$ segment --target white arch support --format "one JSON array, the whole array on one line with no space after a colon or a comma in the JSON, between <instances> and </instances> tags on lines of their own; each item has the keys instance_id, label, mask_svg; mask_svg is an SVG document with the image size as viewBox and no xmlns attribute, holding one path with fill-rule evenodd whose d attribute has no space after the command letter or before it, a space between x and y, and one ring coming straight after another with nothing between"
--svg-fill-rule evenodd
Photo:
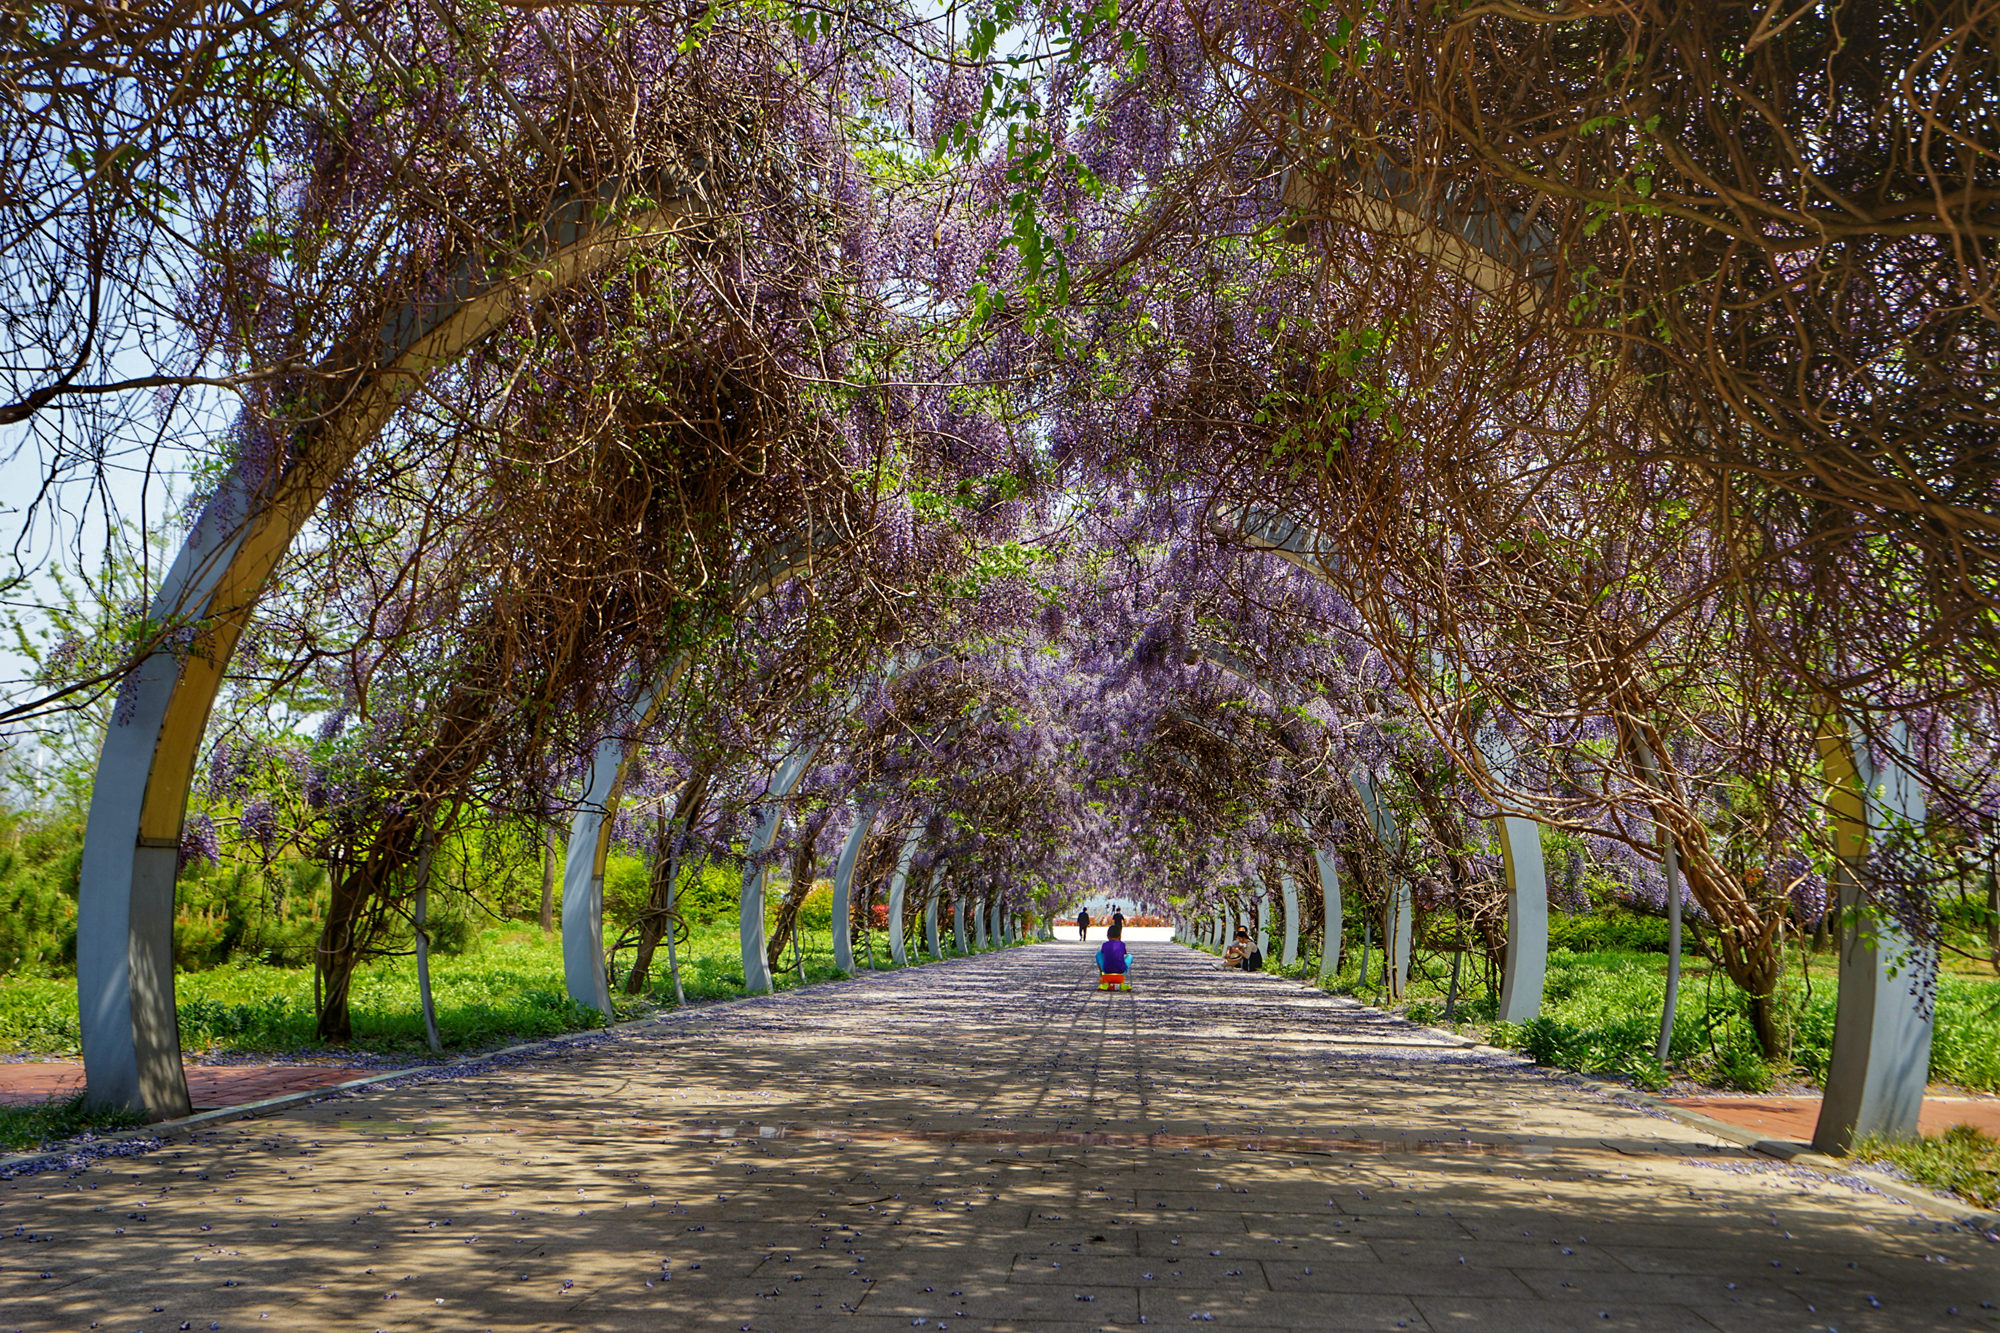
<instances>
[{"instance_id":1,"label":"white arch support","mask_svg":"<svg viewBox=\"0 0 2000 1333\"><path fill-rule=\"evenodd\" d=\"M1282 873L1281 881L1283 918L1283 941L1280 959L1282 965L1286 967L1296 966L1298 960L1300 933L1299 893L1296 879L1292 871L1287 867Z\"/></svg>"},{"instance_id":2,"label":"white arch support","mask_svg":"<svg viewBox=\"0 0 2000 1333\"><path fill-rule=\"evenodd\" d=\"M1924 980L1936 974L1936 948L1917 944L1895 920L1865 904L1866 862L1873 844L1883 837L1920 835L1926 816L1927 801L1913 774L1898 758L1907 751L1907 727L1898 721L1887 741L1893 755L1879 763L1864 736L1831 723L1819 739L1835 830L1837 906L1841 914L1839 980L1834 1035L1824 1095L1813 1138L1815 1149L1843 1155L1858 1138L1872 1134L1893 1138L1915 1137L1928 1076L1935 1015L1923 995Z\"/></svg>"},{"instance_id":3,"label":"white arch support","mask_svg":"<svg viewBox=\"0 0 2000 1333\"><path fill-rule=\"evenodd\" d=\"M1538 1015L1545 988L1549 927L1547 886L1539 823L1510 815L1494 821L1500 844L1506 884L1508 926L1498 1018L1504 1022L1524 1023Z\"/></svg>"},{"instance_id":4,"label":"white arch support","mask_svg":"<svg viewBox=\"0 0 2000 1333\"><path fill-rule=\"evenodd\" d=\"M779 764L761 802L753 809L751 829L745 845L746 865L739 908L739 939L746 994L771 993L773 986L766 957L765 890L769 870L761 861L773 842L782 817L783 803L816 754L820 744L815 740L793 750Z\"/></svg>"},{"instance_id":5,"label":"white arch support","mask_svg":"<svg viewBox=\"0 0 2000 1333\"><path fill-rule=\"evenodd\" d=\"M1319 976L1323 980L1336 976L1339 968L1344 935L1343 905L1337 865L1331 853L1316 848L1314 855L1323 895L1323 930Z\"/></svg>"},{"instance_id":6,"label":"white arch support","mask_svg":"<svg viewBox=\"0 0 2000 1333\"><path fill-rule=\"evenodd\" d=\"M888 936L891 959L899 967L909 966L905 939L904 918L908 869L921 840L922 820L913 821L907 833L897 861L888 879Z\"/></svg>"},{"instance_id":7,"label":"white arch support","mask_svg":"<svg viewBox=\"0 0 2000 1333\"><path fill-rule=\"evenodd\" d=\"M1413 936L1413 902L1411 885L1392 869L1384 926L1385 963L1389 971L1389 992L1392 997L1401 997L1407 984ZM1353 776L1353 785L1370 820L1375 837L1386 851L1392 851L1399 845L1393 809L1382 799L1371 774L1358 768Z\"/></svg>"},{"instance_id":8,"label":"white arch support","mask_svg":"<svg viewBox=\"0 0 2000 1333\"><path fill-rule=\"evenodd\" d=\"M837 863L833 879L832 915L834 966L841 973L850 974L855 971L852 944L852 883L857 861L877 813L878 802L871 799L860 806Z\"/></svg>"},{"instance_id":9,"label":"white arch support","mask_svg":"<svg viewBox=\"0 0 2000 1333\"><path fill-rule=\"evenodd\" d=\"M1510 816L1494 820L1494 834L1501 847L1508 906L1509 931L1503 967L1503 1015L1513 1015L1507 1021L1523 1022L1538 1015L1545 984L1548 935L1547 884L1537 825L1531 820ZM1329 561L1317 531L1305 522L1243 507L1212 516L1212 525L1245 545L1271 552L1314 577L1329 578ZM1503 769L1511 766L1511 746L1495 732L1477 738L1488 764ZM1228 652L1209 649L1206 656L1253 681L1255 677ZM1403 970L1393 992L1399 994L1407 972L1407 949ZM1407 930L1408 912L1397 913ZM1399 895L1407 896L1408 885L1399 887Z\"/></svg>"},{"instance_id":10,"label":"white arch support","mask_svg":"<svg viewBox=\"0 0 2000 1333\"><path fill-rule=\"evenodd\" d=\"M688 668L690 659L683 653L635 695L614 733L598 742L565 850L562 923L565 978L568 995L580 1005L611 1015L603 942L603 881L610 848L612 822L621 801L626 767L638 740L663 702L672 695ZM831 533L816 531L778 547L748 562L737 576L730 604L739 612L806 570L834 538Z\"/></svg>"},{"instance_id":11,"label":"white arch support","mask_svg":"<svg viewBox=\"0 0 2000 1333\"><path fill-rule=\"evenodd\" d=\"M686 660L683 656L631 703L617 735L602 739L595 748L582 799L574 816L566 850L563 876L561 926L566 989L572 1001L609 1016L612 1012L603 942L603 883L610 845L611 818L619 804L631 736L645 729L662 699L671 692L685 670Z\"/></svg>"},{"instance_id":12,"label":"white arch support","mask_svg":"<svg viewBox=\"0 0 2000 1333\"><path fill-rule=\"evenodd\" d=\"M199 627L198 652L162 647L126 676L100 753L81 863L78 905L77 979L87 1101L94 1107L131 1109L158 1120L191 1110L178 1042L172 955L174 891L187 797L209 713L244 626L275 569L332 484L413 392L528 305L666 239L685 210L677 203L618 218L625 182L555 205L514 254L470 255L441 287L440 300L392 309L343 345L379 348L373 364L331 363L302 378L323 386L334 411L302 413L304 424L287 440L290 460L275 478L266 459L238 461L225 476L162 582L149 614L155 624ZM659 199L674 192L641 189Z\"/></svg>"},{"instance_id":13,"label":"white arch support","mask_svg":"<svg viewBox=\"0 0 2000 1333\"><path fill-rule=\"evenodd\" d=\"M954 948L959 957L969 956L972 951L968 943L964 898L962 892L955 889L953 895Z\"/></svg>"}]
</instances>

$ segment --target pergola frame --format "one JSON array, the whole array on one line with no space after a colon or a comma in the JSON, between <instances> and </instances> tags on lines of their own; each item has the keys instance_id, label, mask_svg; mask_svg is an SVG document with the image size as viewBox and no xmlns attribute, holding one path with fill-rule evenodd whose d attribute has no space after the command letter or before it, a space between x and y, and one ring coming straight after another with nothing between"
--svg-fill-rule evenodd
<instances>
[{"instance_id":1,"label":"pergola frame","mask_svg":"<svg viewBox=\"0 0 2000 1333\"><path fill-rule=\"evenodd\" d=\"M617 219L627 183L617 182L554 204L509 263L469 257L435 303L395 307L378 321L373 361L325 366L321 378L344 389L335 406L297 434L288 466L271 478L260 463L240 462L229 472L164 579L150 615L159 624L183 619L201 630L193 649L156 649L127 675L101 750L82 859L78 909L78 995L88 1103L141 1111L155 1120L189 1113L190 1106L178 1039L172 955L173 898L189 788L208 718L240 635L275 569L334 481L411 394L515 313L662 241L688 212L683 202ZM1859 1134L1914 1134L1927 1071L1931 1017L1913 983L1923 963L1893 925L1860 922L1842 927L1837 1029L1815 1145L1841 1151ZM1543 285L1550 249L1533 222L1489 203L1444 193L1386 163L1361 171L1352 193L1324 206L1335 218L1375 230L1427 255L1495 296L1529 296ZM1884 829L1921 818L1923 798L1905 767L1875 764L1843 719L1834 718L1820 744L1840 855L1839 894L1844 909L1862 905L1866 849ZM1528 872L1528 845L1501 821L1510 883ZM1311 188L1295 175L1286 190L1316 205ZM1510 941L1532 924L1510 909ZM758 968L762 970L761 880L757 886ZM1517 983L1508 994L1524 1002L1528 987ZM568 935L570 886L565 876L565 930Z\"/></svg>"}]
</instances>

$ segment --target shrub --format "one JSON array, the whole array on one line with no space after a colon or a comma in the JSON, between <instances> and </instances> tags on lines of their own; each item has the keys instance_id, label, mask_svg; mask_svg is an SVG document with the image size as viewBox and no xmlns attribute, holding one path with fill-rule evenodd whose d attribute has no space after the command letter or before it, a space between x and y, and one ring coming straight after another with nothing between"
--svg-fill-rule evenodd
<instances>
[{"instance_id":1,"label":"shrub","mask_svg":"<svg viewBox=\"0 0 2000 1333\"><path fill-rule=\"evenodd\" d=\"M803 929L830 931L832 926L832 909L833 893L831 885L825 881L818 881L816 886L801 903L798 919L799 924Z\"/></svg>"},{"instance_id":2,"label":"shrub","mask_svg":"<svg viewBox=\"0 0 2000 1333\"><path fill-rule=\"evenodd\" d=\"M0 977L16 970L43 974L73 963L77 895L82 847L82 828L79 822L59 820L30 824L19 814L0 816L0 831L15 836L18 846L0 850Z\"/></svg>"},{"instance_id":3,"label":"shrub","mask_svg":"<svg viewBox=\"0 0 2000 1333\"><path fill-rule=\"evenodd\" d=\"M1585 953L1622 950L1665 953L1668 947L1668 924L1664 919L1639 915L1623 909L1570 916L1560 913L1550 913L1550 947Z\"/></svg>"},{"instance_id":4,"label":"shrub","mask_svg":"<svg viewBox=\"0 0 2000 1333\"><path fill-rule=\"evenodd\" d=\"M710 861L684 872L677 896L684 914L696 921L706 923L734 916L738 913L742 890L743 872L740 865Z\"/></svg>"}]
</instances>

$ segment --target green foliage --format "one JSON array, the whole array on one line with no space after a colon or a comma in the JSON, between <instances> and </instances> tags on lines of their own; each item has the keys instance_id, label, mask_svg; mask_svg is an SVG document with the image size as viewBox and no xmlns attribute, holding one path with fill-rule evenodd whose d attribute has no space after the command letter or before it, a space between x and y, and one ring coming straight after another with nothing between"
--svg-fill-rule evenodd
<instances>
[{"instance_id":1,"label":"green foliage","mask_svg":"<svg viewBox=\"0 0 2000 1333\"><path fill-rule=\"evenodd\" d=\"M80 1093L66 1100L16 1107L0 1107L0 1151L20 1152L33 1151L87 1132L117 1130L135 1127L145 1122L143 1116L124 1110L86 1110Z\"/></svg>"},{"instance_id":2,"label":"green foliage","mask_svg":"<svg viewBox=\"0 0 2000 1333\"><path fill-rule=\"evenodd\" d=\"M8 845L0 846L0 977L20 970L37 975L63 966L74 957L77 891L82 848L81 823L66 819L32 821L10 811L0 826L0 836Z\"/></svg>"},{"instance_id":3,"label":"green foliage","mask_svg":"<svg viewBox=\"0 0 2000 1333\"><path fill-rule=\"evenodd\" d=\"M642 913L650 891L649 868L641 858L627 854L613 853L606 860L603 890L603 905L606 920L630 923Z\"/></svg>"},{"instance_id":4,"label":"green foliage","mask_svg":"<svg viewBox=\"0 0 2000 1333\"><path fill-rule=\"evenodd\" d=\"M233 960L296 967L310 963L328 901L329 883L325 871L311 862L293 860L262 867L236 861L187 870L176 885L175 966L184 972L219 967ZM449 952L439 941L442 933L453 934L442 917L433 921L433 944Z\"/></svg>"},{"instance_id":5,"label":"green foliage","mask_svg":"<svg viewBox=\"0 0 2000 1333\"><path fill-rule=\"evenodd\" d=\"M798 924L801 929L812 931L831 931L833 895L831 885L818 887L808 894L801 904L798 917Z\"/></svg>"},{"instance_id":6,"label":"green foliage","mask_svg":"<svg viewBox=\"0 0 2000 1333\"><path fill-rule=\"evenodd\" d=\"M677 895L683 915L703 924L725 919L732 920L736 918L742 891L743 872L740 866L710 861L701 865L698 878L693 871L685 873Z\"/></svg>"},{"instance_id":7,"label":"green foliage","mask_svg":"<svg viewBox=\"0 0 2000 1333\"><path fill-rule=\"evenodd\" d=\"M1666 953L1668 945L1666 920L1618 909L1585 913L1574 916L1552 912L1550 919L1550 947L1580 953L1623 950Z\"/></svg>"},{"instance_id":8,"label":"green foliage","mask_svg":"<svg viewBox=\"0 0 2000 1333\"><path fill-rule=\"evenodd\" d=\"M1620 1075L1648 1088L1660 1089L1666 1085L1665 1072L1649 1049L1657 1024L1643 1015L1631 1015L1600 1026L1586 1027L1559 1021L1543 1014L1520 1025L1503 1025L1495 1037L1533 1058L1537 1063L1584 1073Z\"/></svg>"},{"instance_id":9,"label":"green foliage","mask_svg":"<svg viewBox=\"0 0 2000 1333\"><path fill-rule=\"evenodd\" d=\"M1960 1124L1937 1135L1910 1140L1888 1141L1874 1137L1856 1143L1852 1155L1859 1161L1890 1166L1917 1183L1956 1195L1979 1207L1990 1209L2000 1205L2000 1141L1971 1125Z\"/></svg>"},{"instance_id":10,"label":"green foliage","mask_svg":"<svg viewBox=\"0 0 2000 1333\"><path fill-rule=\"evenodd\" d=\"M1665 978L1665 957L1644 945L1587 951L1551 948L1541 1016L1520 1026L1493 1023L1494 999L1471 987L1461 990L1456 1026L1557 1068L1626 1079L1656 1089L1675 1076L1751 1093L1768 1090L1783 1077L1823 1085L1830 1053L1837 991L1833 956L1816 956L1809 988L1795 964L1779 996L1789 1032L1789 1060L1775 1067L1762 1056L1742 992L1696 957L1687 959L1668 1063L1663 1069L1655 1057ZM1931 1078L1975 1090L2000 1092L2000 980L1946 975L1938 981ZM1421 1023L1441 1023L1443 984L1438 976L1413 976L1404 1004L1404 1016ZM1360 983L1356 942L1351 940L1331 989L1379 1002L1379 991ZM1645 929L1648 920L1614 912L1600 929L1609 938L1629 938ZM1295 975L1316 975L1315 963L1302 966Z\"/></svg>"},{"instance_id":11,"label":"green foliage","mask_svg":"<svg viewBox=\"0 0 2000 1333\"><path fill-rule=\"evenodd\" d=\"M310 963L331 888L325 868L291 852L266 858L240 843L225 843L221 862L188 865L176 884L174 943L176 968L189 973L243 962L295 968ZM49 976L70 972L75 962L76 900L84 831L81 814L65 806L47 812L0 810L0 978L16 973ZM459 954L471 946L479 930L496 919L532 918L540 911L541 845L536 832L517 823L470 826L444 845L435 863L428 926L433 955ZM234 827L236 808L224 802L209 811L220 828ZM412 930L403 925L384 942L391 951L411 948ZM637 870L643 895L644 870Z\"/></svg>"},{"instance_id":12,"label":"green foliage","mask_svg":"<svg viewBox=\"0 0 2000 1333\"><path fill-rule=\"evenodd\" d=\"M1931 1060L1932 1079L1982 1091L2000 1091L2000 983L1946 975L1938 981L1937 1018ZM1826 1020L1830 1041L1831 1017Z\"/></svg>"},{"instance_id":13,"label":"green foliage","mask_svg":"<svg viewBox=\"0 0 2000 1333\"><path fill-rule=\"evenodd\" d=\"M474 934L465 953L433 960L433 988L441 1031L448 1049L473 1049L597 1025L597 1015L572 1004L563 986L560 942L535 930L488 929ZM233 963L177 977L176 986L182 1044L190 1053L212 1050L281 1053L315 1046L311 968ZM71 1056L79 1052L75 984L67 979L15 977L0 983L0 1051ZM412 957L373 961L358 971L352 995L356 1047L415 1052L425 1046Z\"/></svg>"}]
</instances>

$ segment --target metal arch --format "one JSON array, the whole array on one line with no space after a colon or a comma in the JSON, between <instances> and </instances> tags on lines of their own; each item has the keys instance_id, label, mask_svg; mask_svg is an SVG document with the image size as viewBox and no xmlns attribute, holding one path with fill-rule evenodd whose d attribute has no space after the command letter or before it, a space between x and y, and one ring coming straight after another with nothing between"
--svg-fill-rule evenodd
<instances>
[{"instance_id":1,"label":"metal arch","mask_svg":"<svg viewBox=\"0 0 2000 1333\"><path fill-rule=\"evenodd\" d=\"M1337 866L1331 854L1316 847L1314 854L1323 894L1323 934L1319 977L1323 980L1333 977L1338 971L1344 935L1343 904Z\"/></svg>"},{"instance_id":2,"label":"metal arch","mask_svg":"<svg viewBox=\"0 0 2000 1333\"><path fill-rule=\"evenodd\" d=\"M1551 294L1556 266L1556 234L1536 219L1456 180L1427 180L1382 156L1353 173L1350 192L1335 194L1320 190L1295 167L1288 169L1281 188L1283 203L1306 213L1318 209L1334 220L1378 234L1444 267L1492 297L1512 297L1517 308L1532 308Z\"/></svg>"},{"instance_id":3,"label":"metal arch","mask_svg":"<svg viewBox=\"0 0 2000 1333\"><path fill-rule=\"evenodd\" d=\"M1500 1018L1510 1022L1524 1022L1537 1016L1545 987L1548 940L1547 882L1538 826L1533 820L1503 815L1492 821L1505 875L1509 931L1503 966ZM1316 578L1326 578L1333 557L1321 547L1318 530L1302 521L1257 511L1243 505L1228 515L1229 533L1249 545L1269 551ZM1249 667L1224 650L1211 645L1202 650L1211 661L1269 691ZM1506 749L1506 742L1495 734L1480 737L1482 750ZM1394 913L1407 930L1408 910ZM1320 871L1324 885L1330 866L1323 862ZM1400 885L1399 898L1408 896L1408 885ZM1407 978L1407 948L1401 953ZM1504 756L1495 756L1499 766L1507 766Z\"/></svg>"},{"instance_id":4,"label":"metal arch","mask_svg":"<svg viewBox=\"0 0 2000 1333\"><path fill-rule=\"evenodd\" d=\"M1839 979L1833 1040L1824 1094L1813 1138L1815 1149L1843 1155L1856 1139L1873 1133L1893 1138L1915 1137L1927 1083L1935 1017L1919 992L1923 977L1934 974L1938 960L1935 946L1916 943L1895 921L1873 911L1861 918L1865 860L1878 833L1898 828L1922 828L1927 802L1912 772L1898 759L1907 752L1907 725L1898 721L1888 742L1893 756L1878 766L1866 741L1852 727L1836 722L1825 727L1818 743L1830 790L1828 803L1835 827L1837 903L1841 913Z\"/></svg>"},{"instance_id":5,"label":"metal arch","mask_svg":"<svg viewBox=\"0 0 2000 1333\"><path fill-rule=\"evenodd\" d=\"M1390 979L1390 995L1400 998L1407 985L1413 941L1413 898L1410 884L1394 872L1384 925L1384 951ZM1398 842L1393 811L1381 797L1372 775L1366 769L1357 769L1353 777L1354 786L1372 825L1377 840L1387 850Z\"/></svg>"},{"instance_id":6,"label":"metal arch","mask_svg":"<svg viewBox=\"0 0 2000 1333\"><path fill-rule=\"evenodd\" d=\"M1295 966L1298 960L1300 932L1300 910L1298 888L1295 875L1289 867L1282 871L1281 881L1283 914L1283 942L1280 960L1282 965L1288 967Z\"/></svg>"},{"instance_id":7,"label":"metal arch","mask_svg":"<svg viewBox=\"0 0 2000 1333\"><path fill-rule=\"evenodd\" d=\"M782 815L782 804L811 763L821 745L816 740L794 749L781 761L762 799L753 810L751 829L745 844L745 870L739 906L739 940L747 994L771 993L773 986L765 951L764 899L768 869L761 860L773 843Z\"/></svg>"},{"instance_id":8,"label":"metal arch","mask_svg":"<svg viewBox=\"0 0 2000 1333\"><path fill-rule=\"evenodd\" d=\"M100 753L81 864L78 910L79 1016L89 1105L139 1110L154 1119L185 1115L191 1110L178 1041L172 957L173 905L179 846L192 774L211 709L240 635L276 567L335 479L417 387L501 325L524 301L532 303L659 241L683 211L655 208L609 227L599 221L623 189L597 192L559 204L532 231L531 263L503 266L482 257L465 262L434 307L403 306L382 320L371 366L327 365L319 377L341 386L339 411L303 429L291 444L296 461L273 481L263 461L240 460L227 474L172 565L149 612L155 623L184 622L201 630L192 650L157 649L127 675Z\"/></svg>"},{"instance_id":9,"label":"metal arch","mask_svg":"<svg viewBox=\"0 0 2000 1333\"><path fill-rule=\"evenodd\" d=\"M923 823L920 819L912 822L888 882L888 940L891 959L898 966L909 966L904 927L908 870L921 840Z\"/></svg>"},{"instance_id":10,"label":"metal arch","mask_svg":"<svg viewBox=\"0 0 2000 1333\"><path fill-rule=\"evenodd\" d=\"M583 800L574 816L566 848L562 887L561 932L566 989L573 1000L607 1015L612 1013L602 938L603 884L610 843L611 817L619 805L630 746L629 737L647 727L659 704L686 671L687 659L683 654L634 701L618 734L601 740L594 749Z\"/></svg>"},{"instance_id":11,"label":"metal arch","mask_svg":"<svg viewBox=\"0 0 2000 1333\"><path fill-rule=\"evenodd\" d=\"M1836 1057L1830 1063L1813 1144L1825 1152L1843 1152L1860 1135L1906 1136L1916 1134L1935 1022L1913 989L1917 972L1925 963L1916 947L1892 922L1873 922L1864 930L1843 931L1836 1014ZM1903 822L1920 823L1926 800L1908 768L1894 761L1878 768L1846 722L1829 722L1818 745L1836 829L1838 900L1843 909L1861 902L1866 849L1876 830ZM1537 1014L1547 949L1546 878L1534 822L1509 816L1498 821L1509 886L1510 937L1500 1018L1519 1023ZM1323 576L1327 561L1313 528L1296 520L1261 518L1261 531L1252 531L1253 516L1247 507L1236 511L1237 532L1310 573ZM1516 951L1512 930L1537 918L1541 927L1533 953ZM1522 891L1530 875L1543 888L1539 896ZM1897 738L1907 737L1906 725L1897 723Z\"/></svg>"},{"instance_id":12,"label":"metal arch","mask_svg":"<svg viewBox=\"0 0 2000 1333\"><path fill-rule=\"evenodd\" d=\"M691 658L681 653L632 698L613 733L597 742L566 846L563 876L562 939L566 991L573 1001L609 1016L612 1012L603 942L603 883L610 847L612 822L621 803L625 773L637 739L689 669ZM741 611L808 569L816 558L838 539L836 534L815 532L783 544L752 561L740 573L740 585L731 597L732 609Z\"/></svg>"},{"instance_id":13,"label":"metal arch","mask_svg":"<svg viewBox=\"0 0 2000 1333\"><path fill-rule=\"evenodd\" d=\"M1549 932L1548 895L1539 824L1510 814L1495 819L1507 889L1508 936L1503 959L1498 1021L1524 1023L1537 1016L1545 987Z\"/></svg>"},{"instance_id":14,"label":"metal arch","mask_svg":"<svg viewBox=\"0 0 2000 1333\"><path fill-rule=\"evenodd\" d=\"M1270 941L1270 896L1268 886L1260 871L1254 875L1257 886L1257 897L1254 907L1254 936L1258 953L1268 956Z\"/></svg>"},{"instance_id":15,"label":"metal arch","mask_svg":"<svg viewBox=\"0 0 2000 1333\"><path fill-rule=\"evenodd\" d=\"M852 881L858 859L879 810L879 801L871 799L861 804L837 862L833 882L833 947L835 968L843 974L855 971L852 947Z\"/></svg>"}]
</instances>

